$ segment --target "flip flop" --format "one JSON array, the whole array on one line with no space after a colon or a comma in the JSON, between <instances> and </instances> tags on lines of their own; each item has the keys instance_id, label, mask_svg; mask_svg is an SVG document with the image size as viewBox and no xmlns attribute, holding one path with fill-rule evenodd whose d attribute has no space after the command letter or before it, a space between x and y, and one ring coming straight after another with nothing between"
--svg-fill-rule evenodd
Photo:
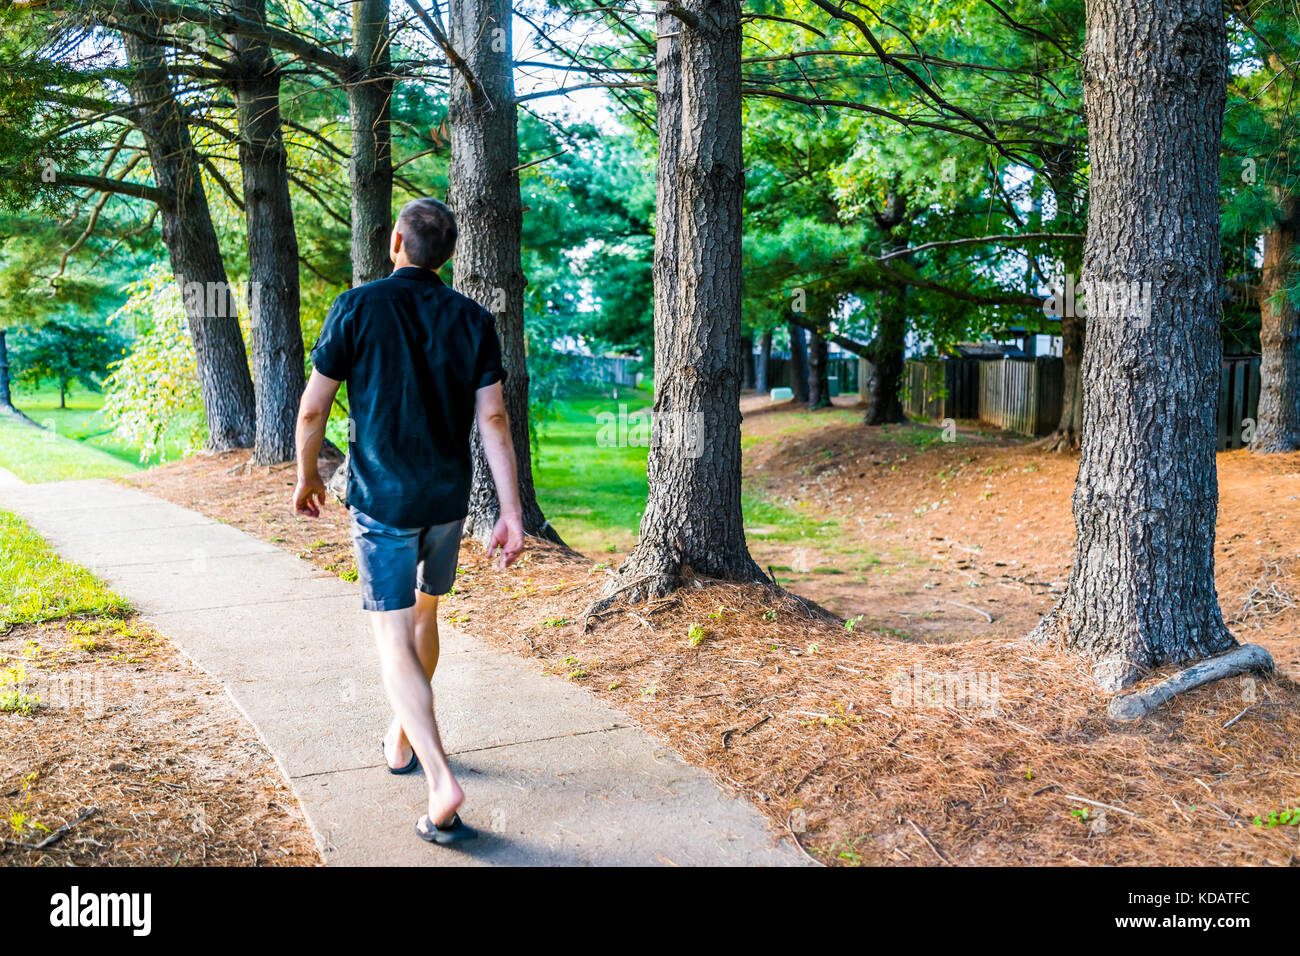
<instances>
[{"instance_id":1,"label":"flip flop","mask_svg":"<svg viewBox=\"0 0 1300 956\"><path fill-rule=\"evenodd\" d=\"M431 821L427 814L420 818L415 828L417 834L422 840L442 846L446 846L474 839L478 836L478 832L474 829L463 823L457 812L448 825L436 824L432 830L427 829L424 825Z\"/></svg>"},{"instance_id":2,"label":"flip flop","mask_svg":"<svg viewBox=\"0 0 1300 956\"><path fill-rule=\"evenodd\" d=\"M390 774L399 775L410 774L420 767L417 755L413 751L411 759L409 763L403 767L399 768L394 768L388 764L384 742L382 737L380 743L381 754L383 755L386 768Z\"/></svg>"}]
</instances>

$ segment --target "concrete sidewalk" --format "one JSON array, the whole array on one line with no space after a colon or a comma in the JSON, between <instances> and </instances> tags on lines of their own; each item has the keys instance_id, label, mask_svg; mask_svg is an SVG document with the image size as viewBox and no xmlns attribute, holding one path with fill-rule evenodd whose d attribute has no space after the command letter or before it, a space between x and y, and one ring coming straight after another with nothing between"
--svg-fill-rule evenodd
<instances>
[{"instance_id":1,"label":"concrete sidewalk","mask_svg":"<svg viewBox=\"0 0 1300 956\"><path fill-rule=\"evenodd\" d=\"M356 587L268 543L188 510L111 481L96 480L32 485L0 484L0 507L19 513L67 559L87 567L121 593L207 673L221 682L270 750L298 795L326 862L344 865L797 865L807 860L748 803L723 795L708 774L686 764L583 689L537 672L535 665L444 627L435 687L442 738L467 796L462 816L482 833L462 850L425 845L412 832L426 797L422 776L400 777L384 773L377 743L390 717Z\"/></svg>"}]
</instances>

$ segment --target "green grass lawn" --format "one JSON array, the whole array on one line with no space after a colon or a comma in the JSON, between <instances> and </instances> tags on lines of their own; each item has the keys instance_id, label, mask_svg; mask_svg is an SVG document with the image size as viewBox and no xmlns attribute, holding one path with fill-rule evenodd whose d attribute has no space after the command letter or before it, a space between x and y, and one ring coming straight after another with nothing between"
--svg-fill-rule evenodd
<instances>
[{"instance_id":1,"label":"green grass lawn","mask_svg":"<svg viewBox=\"0 0 1300 956\"><path fill-rule=\"evenodd\" d=\"M25 481L33 483L99 477L114 477L138 471L139 466L103 450L47 429L36 427L7 414L0 414L0 466L12 472Z\"/></svg>"},{"instance_id":2,"label":"green grass lawn","mask_svg":"<svg viewBox=\"0 0 1300 956\"><path fill-rule=\"evenodd\" d=\"M131 607L125 599L110 591L89 572L60 558L41 537L16 515L0 510L0 629L18 623L41 622L76 615L110 615L120 617L130 613Z\"/></svg>"},{"instance_id":3,"label":"green grass lawn","mask_svg":"<svg viewBox=\"0 0 1300 956\"><path fill-rule=\"evenodd\" d=\"M635 413L652 405L651 389L619 389L617 400L607 390L585 387L569 389L556 401L548 420L539 427L538 458L533 475L541 507L567 544L584 553L627 552L635 543L647 493L646 461L649 448L636 444ZM741 499L750 540L783 543L828 541L839 532L838 523L801 509L787 507L756 492L746 492ZM620 428L620 405L624 406L622 423Z\"/></svg>"},{"instance_id":4,"label":"green grass lawn","mask_svg":"<svg viewBox=\"0 0 1300 956\"><path fill-rule=\"evenodd\" d=\"M69 390L66 397L66 408L60 408L58 388L46 386L37 389L26 387L14 387L13 403L39 425L91 448L100 450L136 468L150 466L164 460L171 461L180 458L183 448L179 442L169 441L164 453L144 462L140 461L138 448L114 436L100 413L104 396L100 393L77 386Z\"/></svg>"}]
</instances>

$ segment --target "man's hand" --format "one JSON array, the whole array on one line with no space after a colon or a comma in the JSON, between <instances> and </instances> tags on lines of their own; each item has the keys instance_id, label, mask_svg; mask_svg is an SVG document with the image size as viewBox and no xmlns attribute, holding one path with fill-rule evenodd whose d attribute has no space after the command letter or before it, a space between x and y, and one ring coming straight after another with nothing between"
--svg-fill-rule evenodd
<instances>
[{"instance_id":1,"label":"man's hand","mask_svg":"<svg viewBox=\"0 0 1300 956\"><path fill-rule=\"evenodd\" d=\"M494 526L486 555L490 559L499 552L496 568L499 572L512 565L522 553L524 542L524 535L522 525L522 517L520 512L502 514Z\"/></svg>"},{"instance_id":2,"label":"man's hand","mask_svg":"<svg viewBox=\"0 0 1300 956\"><path fill-rule=\"evenodd\" d=\"M294 509L297 514L316 518L320 517L320 509L324 506L326 498L326 492L324 483L318 474L314 476L299 477L293 496Z\"/></svg>"}]
</instances>

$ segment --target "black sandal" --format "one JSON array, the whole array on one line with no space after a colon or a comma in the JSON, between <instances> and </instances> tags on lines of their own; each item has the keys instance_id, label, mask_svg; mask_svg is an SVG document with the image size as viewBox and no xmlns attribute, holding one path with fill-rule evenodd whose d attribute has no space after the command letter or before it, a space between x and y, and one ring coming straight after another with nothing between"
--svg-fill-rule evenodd
<instances>
[{"instance_id":1,"label":"black sandal","mask_svg":"<svg viewBox=\"0 0 1300 956\"><path fill-rule=\"evenodd\" d=\"M394 768L387 762L386 750L384 741L381 737L380 745L381 755L383 755L385 766L390 774L399 775L409 774L419 768L419 764L418 757L412 748L412 756L410 762L402 768Z\"/></svg>"},{"instance_id":2,"label":"black sandal","mask_svg":"<svg viewBox=\"0 0 1300 956\"><path fill-rule=\"evenodd\" d=\"M422 840L442 846L446 846L474 839L479 835L476 830L463 823L458 813L453 816L451 823L435 825L432 831L422 826L431 821L427 814L420 818L415 827L416 833Z\"/></svg>"}]
</instances>

